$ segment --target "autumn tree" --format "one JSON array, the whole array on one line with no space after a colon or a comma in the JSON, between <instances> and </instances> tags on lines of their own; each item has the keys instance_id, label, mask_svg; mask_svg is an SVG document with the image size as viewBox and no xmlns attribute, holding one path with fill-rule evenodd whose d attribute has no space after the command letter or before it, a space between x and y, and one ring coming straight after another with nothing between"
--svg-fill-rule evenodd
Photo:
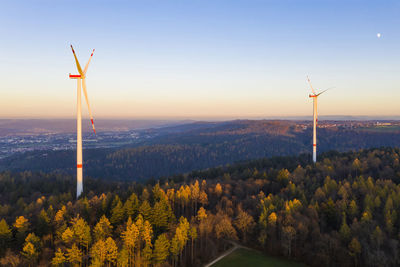
<instances>
[{"instance_id":1,"label":"autumn tree","mask_svg":"<svg viewBox=\"0 0 400 267\"><path fill-rule=\"evenodd\" d=\"M82 252L78 247L76 244L73 244L71 248L67 248L66 257L68 262L72 264L72 266L80 266L82 262Z\"/></svg>"},{"instance_id":2,"label":"autumn tree","mask_svg":"<svg viewBox=\"0 0 400 267\"><path fill-rule=\"evenodd\" d=\"M198 235L197 229L196 226L191 226L189 231L189 235L191 242L191 259L193 264L194 256L194 243L195 245L194 241L197 239Z\"/></svg>"},{"instance_id":3,"label":"autumn tree","mask_svg":"<svg viewBox=\"0 0 400 267\"><path fill-rule=\"evenodd\" d=\"M7 243L11 240L12 234L11 230L9 227L7 223L3 218L0 222L0 254L1 256L9 244Z\"/></svg>"},{"instance_id":4,"label":"autumn tree","mask_svg":"<svg viewBox=\"0 0 400 267\"><path fill-rule=\"evenodd\" d=\"M110 222L115 225L117 225L121 223L124 219L124 208L122 203L118 196L117 195L113 202L113 207L111 211L111 215Z\"/></svg>"},{"instance_id":5,"label":"autumn tree","mask_svg":"<svg viewBox=\"0 0 400 267\"><path fill-rule=\"evenodd\" d=\"M106 238L111 236L113 227L110 222L105 215L103 215L95 226L93 231L96 242L98 240L105 240Z\"/></svg>"},{"instance_id":6,"label":"autumn tree","mask_svg":"<svg viewBox=\"0 0 400 267\"><path fill-rule=\"evenodd\" d=\"M67 258L65 257L65 253L60 249L62 248L58 248L56 252L55 253L54 257L52 258L52 262L51 262L53 266L63 266L65 262L66 264Z\"/></svg>"},{"instance_id":7,"label":"autumn tree","mask_svg":"<svg viewBox=\"0 0 400 267\"><path fill-rule=\"evenodd\" d=\"M91 237L91 231L90 227L85 220L84 220L78 216L71 221L71 231L72 229L74 239L78 246L82 247L80 248L85 248L86 252L87 250L88 252L89 246L92 240Z\"/></svg>"},{"instance_id":8,"label":"autumn tree","mask_svg":"<svg viewBox=\"0 0 400 267\"><path fill-rule=\"evenodd\" d=\"M125 248L128 256L128 263L131 267L134 261L135 254L135 250L138 246L139 240L138 242L139 234L139 230L135 223L129 218L126 226L126 230L122 233L122 238L124 242L124 250Z\"/></svg>"},{"instance_id":9,"label":"autumn tree","mask_svg":"<svg viewBox=\"0 0 400 267\"><path fill-rule=\"evenodd\" d=\"M23 246L21 254L25 257L29 265L29 266L33 266L38 257L38 252L34 245L30 242L26 242Z\"/></svg>"},{"instance_id":10,"label":"autumn tree","mask_svg":"<svg viewBox=\"0 0 400 267\"><path fill-rule=\"evenodd\" d=\"M234 224L241 233L242 233L243 241L245 244L247 241L247 234L250 233L251 233L255 226L255 223L253 217L246 212L239 208L237 217L236 218L234 222Z\"/></svg>"},{"instance_id":11,"label":"autumn tree","mask_svg":"<svg viewBox=\"0 0 400 267\"><path fill-rule=\"evenodd\" d=\"M0 264L3 266L10 266L15 267L20 266L21 260L20 256L16 254L15 254L9 249L8 249L5 254L3 258L0 259Z\"/></svg>"},{"instance_id":12,"label":"autumn tree","mask_svg":"<svg viewBox=\"0 0 400 267\"><path fill-rule=\"evenodd\" d=\"M109 265L113 265L117 262L118 252L118 248L113 238L109 237L108 237L105 242L106 255L105 257L106 261Z\"/></svg>"},{"instance_id":13,"label":"autumn tree","mask_svg":"<svg viewBox=\"0 0 400 267\"><path fill-rule=\"evenodd\" d=\"M103 266L106 259L106 252L107 254L105 242L101 239L96 242L95 242L91 248L92 266Z\"/></svg>"},{"instance_id":14,"label":"autumn tree","mask_svg":"<svg viewBox=\"0 0 400 267\"><path fill-rule=\"evenodd\" d=\"M38 236L42 236L46 234L51 230L50 227L50 219L48 216L47 212L43 209L42 209L38 216L36 224L36 232L40 235Z\"/></svg>"},{"instance_id":15,"label":"autumn tree","mask_svg":"<svg viewBox=\"0 0 400 267\"><path fill-rule=\"evenodd\" d=\"M343 242L347 245L350 240L351 236L351 232L350 227L347 225L346 218L345 212L343 215L342 224L339 231L340 234Z\"/></svg>"},{"instance_id":16,"label":"autumn tree","mask_svg":"<svg viewBox=\"0 0 400 267\"><path fill-rule=\"evenodd\" d=\"M154 246L153 256L154 262L156 266L163 264L165 262L169 255L170 242L165 233L160 235L159 235L156 240Z\"/></svg>"},{"instance_id":17,"label":"autumn tree","mask_svg":"<svg viewBox=\"0 0 400 267\"><path fill-rule=\"evenodd\" d=\"M124 213L126 217L125 219L130 218L128 217L134 218L137 216L139 207L139 200L136 194L134 193L132 193L128 199L126 201L123 208L124 208Z\"/></svg>"},{"instance_id":18,"label":"autumn tree","mask_svg":"<svg viewBox=\"0 0 400 267\"><path fill-rule=\"evenodd\" d=\"M17 232L16 236L17 240L18 243L21 244L25 238L26 233L28 230L30 224L28 220L24 216L20 216L18 217L17 217L15 222L14 225L15 229L16 227Z\"/></svg>"},{"instance_id":19,"label":"autumn tree","mask_svg":"<svg viewBox=\"0 0 400 267\"><path fill-rule=\"evenodd\" d=\"M358 258L361 252L361 245L357 239L357 238L354 237L351 241L348 246L350 257L351 255L354 259L356 267L358 264Z\"/></svg>"},{"instance_id":20,"label":"autumn tree","mask_svg":"<svg viewBox=\"0 0 400 267\"><path fill-rule=\"evenodd\" d=\"M216 220L214 230L215 228L215 234L218 240L226 239L231 240L236 240L238 239L236 230L235 229L232 224L232 220L230 217L223 213L218 213L216 216Z\"/></svg>"},{"instance_id":21,"label":"autumn tree","mask_svg":"<svg viewBox=\"0 0 400 267\"><path fill-rule=\"evenodd\" d=\"M282 230L283 245L287 250L287 254L290 258L291 256L292 246L292 242L295 237L296 233L296 231L292 226L288 225L289 226L284 226L283 225Z\"/></svg>"}]
</instances>

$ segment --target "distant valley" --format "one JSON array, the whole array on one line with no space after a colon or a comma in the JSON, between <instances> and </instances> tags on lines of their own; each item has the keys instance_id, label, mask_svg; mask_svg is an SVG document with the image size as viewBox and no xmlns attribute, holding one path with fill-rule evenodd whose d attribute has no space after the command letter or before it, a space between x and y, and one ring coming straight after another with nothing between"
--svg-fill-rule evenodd
<instances>
[{"instance_id":1,"label":"distant valley","mask_svg":"<svg viewBox=\"0 0 400 267\"><path fill-rule=\"evenodd\" d=\"M88 133L84 137L85 174L94 177L117 180L144 180L193 171L243 161L266 157L304 154L308 158L311 148L312 125L310 121L264 120L237 120L221 122L196 122L172 124L162 127L158 125L152 128L123 131L100 132L98 136ZM318 152L334 150L341 151L359 150L363 148L400 146L400 121L322 121L319 126L318 133ZM43 146L31 145L37 149L23 153L15 153L0 160L0 170L57 172L71 174L75 173L75 150L74 134L63 134L49 135L42 141ZM28 138L43 138L43 135ZM7 147L19 146L11 143Z\"/></svg>"}]
</instances>

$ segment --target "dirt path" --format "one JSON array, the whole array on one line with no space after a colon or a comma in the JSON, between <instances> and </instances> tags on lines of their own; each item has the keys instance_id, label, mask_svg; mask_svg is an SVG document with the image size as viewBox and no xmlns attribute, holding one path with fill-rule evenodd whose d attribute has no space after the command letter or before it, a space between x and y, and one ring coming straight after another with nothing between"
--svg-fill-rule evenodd
<instances>
[{"instance_id":1,"label":"dirt path","mask_svg":"<svg viewBox=\"0 0 400 267\"><path fill-rule=\"evenodd\" d=\"M215 259L211 262L203 266L206 267L210 267L214 264L230 254L236 250L236 249L240 248L249 249L247 248L242 246L232 241L229 242L234 245L233 246L233 247Z\"/></svg>"}]
</instances>

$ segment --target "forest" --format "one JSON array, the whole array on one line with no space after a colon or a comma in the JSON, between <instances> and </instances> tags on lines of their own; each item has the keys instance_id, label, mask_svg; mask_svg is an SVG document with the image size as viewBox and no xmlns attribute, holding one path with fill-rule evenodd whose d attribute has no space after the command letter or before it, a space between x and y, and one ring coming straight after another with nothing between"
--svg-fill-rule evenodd
<instances>
[{"instance_id":1,"label":"forest","mask_svg":"<svg viewBox=\"0 0 400 267\"><path fill-rule=\"evenodd\" d=\"M131 147L121 147L117 149L90 149L84 150L84 165L86 174L93 177L116 180L139 181L144 181L150 178L158 179L162 177L229 164L266 157L293 155L310 152L312 147L312 128L303 129L298 122L288 121L253 121L249 120L202 124L198 123L179 126L158 130L159 136ZM374 147L400 147L400 136L398 130L378 131L361 127L352 129L339 126L331 128L319 128L318 133L318 152L334 150L342 152ZM34 151L16 155L8 158L0 159L0 170L57 172L67 174L75 174L75 154L74 150L52 151Z\"/></svg>"},{"instance_id":2,"label":"forest","mask_svg":"<svg viewBox=\"0 0 400 267\"><path fill-rule=\"evenodd\" d=\"M272 255L288 258L313 266L399 266L400 215L398 211L400 206L400 149L382 148L343 153L329 152L323 154L316 165L310 164L308 155L266 158L219 167L140 183L88 178L84 183L84 195L79 200L74 200L75 182L72 176L57 173L13 172L0 173L0 265L9 266L201 266L229 248L235 242Z\"/></svg>"}]
</instances>

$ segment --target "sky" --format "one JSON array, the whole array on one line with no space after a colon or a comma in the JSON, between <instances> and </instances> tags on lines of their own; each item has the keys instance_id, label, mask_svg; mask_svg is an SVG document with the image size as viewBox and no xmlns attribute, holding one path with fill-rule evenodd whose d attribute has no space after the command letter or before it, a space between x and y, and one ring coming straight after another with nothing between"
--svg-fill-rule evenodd
<instances>
[{"instance_id":1,"label":"sky","mask_svg":"<svg viewBox=\"0 0 400 267\"><path fill-rule=\"evenodd\" d=\"M384 116L400 116L400 1L336 0L204 0L80 1L33 1L1 0L0 16L0 118L74 118L76 110L76 81L68 78L69 72L76 75L77 71L69 45L73 44L82 66L86 64L92 49L96 50L87 74L87 85L94 118L259 118L275 116L312 116L312 102L306 76L310 75L313 86L319 90L336 87L319 97L319 115ZM88 115L87 108L83 106L84 117Z\"/></svg>"}]
</instances>

